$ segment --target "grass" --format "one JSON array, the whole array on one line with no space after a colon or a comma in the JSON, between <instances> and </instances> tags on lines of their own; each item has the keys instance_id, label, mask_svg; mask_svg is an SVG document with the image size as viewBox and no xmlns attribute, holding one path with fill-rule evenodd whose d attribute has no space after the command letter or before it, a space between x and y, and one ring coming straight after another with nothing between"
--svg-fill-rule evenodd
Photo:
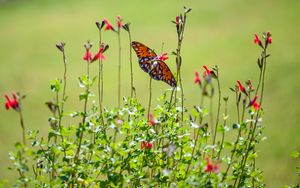
<instances>
[{"instance_id":1,"label":"grass","mask_svg":"<svg viewBox=\"0 0 300 188\"><path fill-rule=\"evenodd\" d=\"M186 5L193 9L189 17L183 50L183 65L182 69L186 100L187 105L191 106L195 103L199 93L198 88L193 85L194 70L201 70L204 64L211 66L216 64L220 67L222 87L225 95L229 96L231 100L235 99L228 89L238 80L254 79L259 72L253 72L259 51L253 44L253 34L268 30L272 32L274 42L270 48L271 56L269 62L267 76L265 108L266 114L264 118L266 127L265 134L268 138L260 147L258 164L264 169L267 187L278 187L285 184L290 184L298 180L294 169L297 163L288 156L293 149L300 149L299 125L300 119L299 93L300 67L299 63L300 57L298 51L300 43L300 37L299 14L300 2L291 0L281 1L260 1L256 0L250 2L234 0L225 2L220 1L185 1ZM163 41L165 50L169 53L176 48L176 34L175 27L171 22L182 9L184 1L140 1L136 0L128 1L68 1L32 0L25 2L16 0L0 3L0 59L0 93L15 91L19 91L28 95L24 103L24 114L27 127L31 129L39 129L44 135L49 128L47 118L49 114L44 102L53 97L49 91L49 80L62 75L62 63L60 54L54 46L59 40L67 43L66 50L69 67L68 73L69 83L67 90L70 97L66 105L66 109L76 109L80 108L77 95L79 91L76 81L78 75L84 74L85 67L82 58L84 52L83 43L90 38L97 45L98 33L94 22L105 17L109 19L114 23L117 15L123 16L126 21L130 21L133 40L140 41L159 51ZM16 114L7 111L2 107L0 111L0 134L1 138L0 163L1 168L0 177L13 181L13 174L6 170L9 163L7 154L13 147L13 143L21 138L21 135ZM117 90L117 37L114 33L106 32L103 36L103 40L110 44L110 48L106 54L107 60L104 64L105 87L104 98L104 106L113 106L117 104L117 95L113 95ZM122 36L123 59L122 82L122 95L130 96L130 74L128 48L128 35L123 31ZM148 77L140 70L134 55L134 74L137 96L146 107L148 96L144 92L148 87ZM161 82L153 82L153 98L157 98L168 85ZM171 57L167 62L173 72L175 69L175 57ZM91 65L92 74L96 75L97 65ZM4 106L4 96L0 101L0 105ZM234 120L235 114L231 113L230 119ZM96 47L91 51L96 52Z\"/></svg>"}]
</instances>

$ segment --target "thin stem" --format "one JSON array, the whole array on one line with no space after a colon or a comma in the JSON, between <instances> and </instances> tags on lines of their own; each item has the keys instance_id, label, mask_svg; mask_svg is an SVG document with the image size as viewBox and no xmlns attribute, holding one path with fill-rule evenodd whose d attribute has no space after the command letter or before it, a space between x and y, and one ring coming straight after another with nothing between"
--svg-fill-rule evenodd
<instances>
[{"instance_id":1,"label":"thin stem","mask_svg":"<svg viewBox=\"0 0 300 188\"><path fill-rule=\"evenodd\" d=\"M85 92L87 95L84 102L83 116L82 123L83 128L85 125L87 114L86 115L87 111L87 104L89 92L89 83L90 85L89 80L90 79L89 72L89 66L90 62L88 59L87 64L87 73L88 83L86 87L86 91ZM78 159L81 148L81 145L83 137L83 132L85 131L81 130L80 135L77 151L74 158L74 162L76 163Z\"/></svg>"},{"instance_id":2,"label":"thin stem","mask_svg":"<svg viewBox=\"0 0 300 188\"><path fill-rule=\"evenodd\" d=\"M131 99L133 96L133 92L134 88L133 81L133 74L132 59L132 53L131 40L132 42L131 38L131 34L129 30L128 32L129 38L129 42L130 56L129 61L130 59L130 65L131 79Z\"/></svg>"},{"instance_id":3,"label":"thin stem","mask_svg":"<svg viewBox=\"0 0 300 188\"><path fill-rule=\"evenodd\" d=\"M23 116L21 108L19 108L19 111L20 123L22 130L22 141L24 146L26 146L26 132L24 122Z\"/></svg>"},{"instance_id":4,"label":"thin stem","mask_svg":"<svg viewBox=\"0 0 300 188\"><path fill-rule=\"evenodd\" d=\"M217 162L220 158L221 153L224 146L223 145L225 137L225 131L226 130L223 130L221 142L220 147L220 149L218 153L217 160ZM227 121L227 99L225 102L225 109L224 116L224 120L223 124L224 128L225 129L225 128Z\"/></svg>"},{"instance_id":5,"label":"thin stem","mask_svg":"<svg viewBox=\"0 0 300 188\"><path fill-rule=\"evenodd\" d=\"M121 42L120 35L120 31L119 29L117 33L118 35L118 41L119 49L119 53L118 58L119 56L118 63L119 61L118 68L118 108L120 108L121 92Z\"/></svg>"},{"instance_id":6,"label":"thin stem","mask_svg":"<svg viewBox=\"0 0 300 188\"><path fill-rule=\"evenodd\" d=\"M213 145L215 145L216 136L217 132L217 127L219 123L220 110L221 104L221 92L219 78L218 68L217 70L217 74L218 78L217 76L218 91L218 105L217 114L215 128L213 138Z\"/></svg>"},{"instance_id":7,"label":"thin stem","mask_svg":"<svg viewBox=\"0 0 300 188\"><path fill-rule=\"evenodd\" d=\"M149 100L148 107L148 111L147 116L149 121L150 110L151 106L152 94L152 79L150 76L149 87Z\"/></svg>"},{"instance_id":8,"label":"thin stem","mask_svg":"<svg viewBox=\"0 0 300 188\"><path fill-rule=\"evenodd\" d=\"M64 79L63 84L63 91L61 105L59 119L59 127L61 131L61 123L64 110L64 103L66 99L65 96L66 98L66 93L67 77L66 75L67 71L67 62L64 50L63 51L63 58L64 66L63 81Z\"/></svg>"},{"instance_id":9,"label":"thin stem","mask_svg":"<svg viewBox=\"0 0 300 188\"><path fill-rule=\"evenodd\" d=\"M102 58L99 58L98 71L98 92L99 108L100 114L102 122L102 124L104 124L103 121L103 114L102 116L103 110L102 106L103 98L103 74L102 69L103 67L102 62ZM101 47L101 42L102 44L101 37L101 29L99 29L99 50Z\"/></svg>"}]
</instances>

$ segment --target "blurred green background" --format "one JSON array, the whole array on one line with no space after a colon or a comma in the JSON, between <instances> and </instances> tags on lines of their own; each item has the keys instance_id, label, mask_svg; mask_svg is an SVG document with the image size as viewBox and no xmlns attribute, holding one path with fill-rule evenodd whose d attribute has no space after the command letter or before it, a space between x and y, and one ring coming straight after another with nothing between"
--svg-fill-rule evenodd
<instances>
[{"instance_id":1,"label":"blurred green background","mask_svg":"<svg viewBox=\"0 0 300 188\"><path fill-rule=\"evenodd\" d=\"M26 125L28 129L39 129L44 137L49 127L47 120L49 112L44 103L54 97L49 88L49 80L61 76L63 72L63 66L61 54L55 47L56 42L63 41L67 43L66 48L68 63L68 83L67 90L69 97L66 107L67 111L82 109L82 105L78 101L79 89L76 78L85 73L85 63L82 59L84 51L83 44L86 40L90 40L97 44L98 34L95 21L107 18L115 24L116 16L121 15L125 22L131 22L132 38L160 51L162 42L164 42L164 51L170 52L176 48L176 35L175 26L170 22L181 12L184 4L193 9L188 18L183 48L183 63L182 67L186 100L188 106L199 103L199 88L193 85L194 70L202 71L203 64L210 66L219 65L221 72L221 79L224 96L229 96L232 103L235 96L227 89L233 86L237 80L244 81L250 79L256 84L258 76L258 70L256 60L261 50L253 44L253 35L265 31L271 31L273 35L273 43L268 50L271 54L268 65L264 107L265 111L264 123L266 127L265 135L269 138L260 145L258 164L264 171L267 187L280 187L285 184L299 183L299 178L296 174L295 167L298 163L290 157L290 152L296 149L300 150L300 104L299 100L300 86L300 39L299 35L300 1L295 0L275 1L268 0L262 1L257 0L249 1L232 0L228 1L204 1L154 0L150 1L130 0L83 1L79 0L68 0L64 1L56 0L16 0L12 1L0 1L0 94L19 91L27 95L23 107ZM14 149L13 144L21 139L19 121L16 113L5 110L4 105L5 101L3 96L0 101L0 178L9 179L9 186L13 183L15 174L6 169L10 164L8 158L8 152ZM112 32L105 32L102 39L111 46L106 55L107 59L104 64L105 90L104 102L105 106L111 107L117 103L117 35ZM129 96L130 77L129 70L129 46L127 33L122 32L122 95ZM138 97L143 104L147 105L149 80L148 76L138 68L137 60L134 54L134 79ZM168 86L161 82L153 82L153 95L156 99ZM171 56L167 63L171 69L175 70L175 58ZM97 71L97 64L91 65L94 75ZM235 112L230 115L231 122L235 120Z\"/></svg>"}]
</instances>

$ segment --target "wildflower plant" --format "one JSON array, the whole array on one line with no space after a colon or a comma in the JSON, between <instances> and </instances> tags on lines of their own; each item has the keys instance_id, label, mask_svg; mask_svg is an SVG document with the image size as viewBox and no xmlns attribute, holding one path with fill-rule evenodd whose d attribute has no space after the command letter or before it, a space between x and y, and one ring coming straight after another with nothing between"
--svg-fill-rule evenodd
<instances>
[{"instance_id":1,"label":"wildflower plant","mask_svg":"<svg viewBox=\"0 0 300 188\"><path fill-rule=\"evenodd\" d=\"M65 51L66 44L61 42L56 45L62 56L64 68L62 77L51 81L49 85L55 99L45 102L50 111L48 137L41 137L38 130L25 130L21 101L24 97L19 94L14 94L12 99L6 94L6 109L12 109L18 113L20 117L23 136L23 141L15 144L16 151L10 153L10 158L13 162L11 169L20 174L15 187L169 187L264 187L262 171L256 164L257 152L255 146L265 139L262 133L264 128L261 119L263 115L263 101L267 62L270 55L267 50L272 41L270 32L263 33L262 40L256 34L253 42L261 48L261 54L257 61L258 67L258 80L252 83L249 79L246 83L239 80L231 88L233 97L224 96L220 88L221 80L221 71L218 66L210 67L203 65L201 72L195 72L194 82L199 88L199 98L195 101L193 109L189 109L184 106L184 98L181 67L183 63L181 49L187 17L191 9L184 7L184 13L177 16L174 22L178 38L178 45L173 53L176 57L176 79L179 84L171 90L163 91L152 111L142 106L138 99L133 95L134 91L132 65L132 51L129 52L131 69L130 76L131 90L130 97L125 97L119 102L117 107L109 109L102 106L104 87L103 70L104 52L108 49L108 45L102 42L102 29L117 32L120 45L120 32L122 28L129 33L129 41L131 45L131 35L129 27L129 23L123 24L120 15L117 20L117 30L113 27L107 19L96 23L99 33L99 45L94 56L92 50L93 45L89 40L84 44L83 59L86 63L79 66L86 66L86 73L77 79L82 91L79 95L79 99L82 103L81 110L66 113L64 105L67 101L67 55ZM235 104L237 119L229 122L228 105L229 101ZM99 75L91 75L89 68L98 61ZM212 101L217 101L217 114L212 114ZM166 52L154 58L164 61L168 58ZM121 49L119 45L119 75L121 70ZM75 124L67 121L66 116L74 118ZM235 138L226 137L229 131L235 134ZM98 87L98 93L92 93L96 83ZM209 108L204 105L205 99L209 101ZM176 93L179 87L181 92L180 98ZM95 95L99 103L92 102ZM117 92L120 93L120 85Z\"/></svg>"}]
</instances>

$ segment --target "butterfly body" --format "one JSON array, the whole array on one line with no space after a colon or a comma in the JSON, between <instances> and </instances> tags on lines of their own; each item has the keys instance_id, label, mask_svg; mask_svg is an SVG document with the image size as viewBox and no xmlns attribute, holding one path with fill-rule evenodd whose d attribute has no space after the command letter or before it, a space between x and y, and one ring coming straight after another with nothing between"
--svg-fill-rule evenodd
<instances>
[{"instance_id":1,"label":"butterfly body","mask_svg":"<svg viewBox=\"0 0 300 188\"><path fill-rule=\"evenodd\" d=\"M171 71L164 61L160 60L159 56L151 49L143 44L139 42L133 41L132 46L136 53L138 57L138 61L140 66L142 70L150 75L153 79L163 81L173 87L177 87L177 83Z\"/></svg>"}]
</instances>

